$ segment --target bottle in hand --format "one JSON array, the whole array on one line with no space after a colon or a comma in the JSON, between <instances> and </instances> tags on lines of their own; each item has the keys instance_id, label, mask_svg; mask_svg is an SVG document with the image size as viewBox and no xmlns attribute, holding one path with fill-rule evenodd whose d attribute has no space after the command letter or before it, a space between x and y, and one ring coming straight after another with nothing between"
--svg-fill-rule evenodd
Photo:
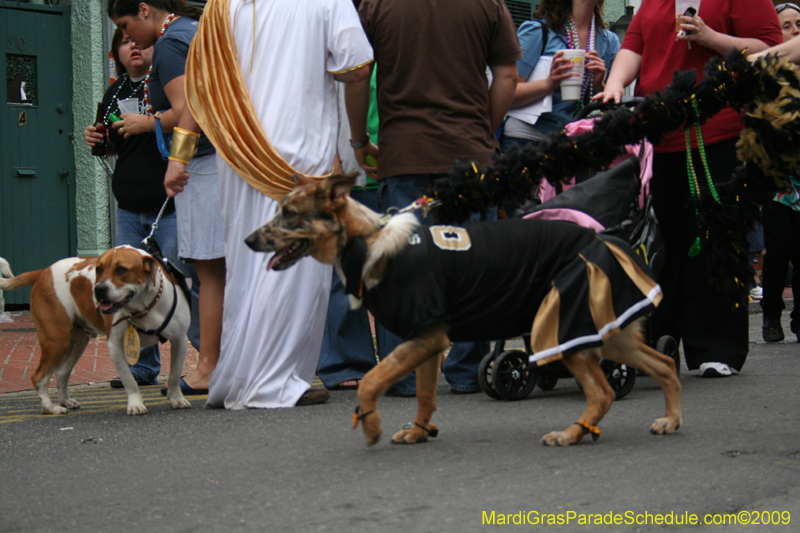
<instances>
[{"instance_id":1,"label":"bottle in hand","mask_svg":"<svg viewBox=\"0 0 800 533\"><path fill-rule=\"evenodd\" d=\"M97 132L103 135L103 139L97 142L92 146L91 151L93 156L106 156L107 140L106 136L107 132L107 128L103 121L104 116L102 103L99 103L97 109L96 122L93 124Z\"/></svg>"}]
</instances>

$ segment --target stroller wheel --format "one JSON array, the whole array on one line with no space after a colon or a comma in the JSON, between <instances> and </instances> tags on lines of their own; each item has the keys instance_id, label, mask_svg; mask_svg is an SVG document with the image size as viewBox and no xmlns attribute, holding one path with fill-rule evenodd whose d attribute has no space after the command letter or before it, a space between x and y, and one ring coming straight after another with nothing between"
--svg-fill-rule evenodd
<instances>
[{"instance_id":1,"label":"stroller wheel","mask_svg":"<svg viewBox=\"0 0 800 533\"><path fill-rule=\"evenodd\" d=\"M499 400L503 398L496 392L492 386L492 380L495 364L498 354L492 351L483 358L478 369L478 381L482 391L490 397Z\"/></svg>"},{"instance_id":2,"label":"stroller wheel","mask_svg":"<svg viewBox=\"0 0 800 533\"><path fill-rule=\"evenodd\" d=\"M636 370L626 365L607 360L602 360L600 365L604 372L607 380L614 391L616 396L614 400L619 400L628 394L632 389L634 385L636 376Z\"/></svg>"},{"instance_id":3,"label":"stroller wheel","mask_svg":"<svg viewBox=\"0 0 800 533\"><path fill-rule=\"evenodd\" d=\"M663 354L668 356L674 360L676 369L676 374L680 376L681 363L680 362L680 354L677 341L672 337L668 335L664 335L658 339L655 346L655 350Z\"/></svg>"},{"instance_id":4,"label":"stroller wheel","mask_svg":"<svg viewBox=\"0 0 800 533\"><path fill-rule=\"evenodd\" d=\"M513 401L522 399L528 396L535 386L537 373L535 365L531 365L525 352L518 350L509 350L500 354L495 361L491 383L495 391L504 399Z\"/></svg>"},{"instance_id":5,"label":"stroller wheel","mask_svg":"<svg viewBox=\"0 0 800 533\"><path fill-rule=\"evenodd\" d=\"M556 385L559 379L557 375L547 369L547 364L542 367L537 369L536 374L536 384L541 390L546 391L552 390Z\"/></svg>"}]
</instances>

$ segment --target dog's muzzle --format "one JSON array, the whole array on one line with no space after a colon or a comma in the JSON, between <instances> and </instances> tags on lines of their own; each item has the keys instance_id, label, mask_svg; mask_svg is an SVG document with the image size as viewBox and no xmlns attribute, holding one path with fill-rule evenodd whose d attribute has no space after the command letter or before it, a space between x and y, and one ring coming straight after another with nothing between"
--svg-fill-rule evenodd
<instances>
[{"instance_id":1,"label":"dog's muzzle","mask_svg":"<svg viewBox=\"0 0 800 533\"><path fill-rule=\"evenodd\" d=\"M131 300L134 295L131 291L125 298L117 302L110 301L109 296L109 289L104 285L97 285L94 289L95 297L98 303L98 307L103 314L114 314L126 305Z\"/></svg>"},{"instance_id":2,"label":"dog's muzzle","mask_svg":"<svg viewBox=\"0 0 800 533\"><path fill-rule=\"evenodd\" d=\"M266 240L263 244L264 245L260 244L260 228L254 231L245 239L245 243L254 251L273 251L274 241L270 240Z\"/></svg>"},{"instance_id":3,"label":"dog's muzzle","mask_svg":"<svg viewBox=\"0 0 800 533\"><path fill-rule=\"evenodd\" d=\"M265 230L266 226L262 226L254 231L245 239L245 243L253 250L257 252L275 252L274 256L270 258L269 262L267 266L267 270L274 270L278 271L283 270L291 266L306 255L311 247L311 241L308 239L297 239L289 240L290 244L279 249L275 240L266 236L270 231Z\"/></svg>"},{"instance_id":4,"label":"dog's muzzle","mask_svg":"<svg viewBox=\"0 0 800 533\"><path fill-rule=\"evenodd\" d=\"M295 241L287 247L276 251L272 258L268 261L267 270L273 270L280 271L288 268L307 255L307 253L311 245L311 241L307 239L301 239Z\"/></svg>"}]
</instances>

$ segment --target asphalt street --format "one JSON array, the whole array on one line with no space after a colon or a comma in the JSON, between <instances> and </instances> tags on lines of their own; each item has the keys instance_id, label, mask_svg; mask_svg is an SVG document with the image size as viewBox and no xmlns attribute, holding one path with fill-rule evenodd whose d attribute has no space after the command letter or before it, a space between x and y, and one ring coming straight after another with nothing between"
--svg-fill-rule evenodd
<instances>
[{"instance_id":1,"label":"asphalt street","mask_svg":"<svg viewBox=\"0 0 800 533\"><path fill-rule=\"evenodd\" d=\"M317 531L392 532L490 531L509 521L513 530L598 531L800 531L800 348L792 334L786 343L768 345L760 342L760 315L751 319L751 351L742 374L726 379L700 379L683 368L683 425L675 436L653 436L648 430L653 420L663 414L663 394L651 378L639 378L631 394L616 403L601 424L601 439L566 448L548 448L539 444L540 436L573 423L584 409L584 399L573 379L561 379L553 391L537 391L518 402L496 401L483 394L453 395L442 380L436 421L441 435L422 445L400 446L388 443L391 434L414 417L415 399L380 398L385 434L380 444L367 449L360 432L351 430L355 391L333 392L325 405L292 409L232 411L203 409L203 399L194 400L192 410L172 411L154 387L146 390L147 416L126 417L123 393L103 387L81 388L73 392L85 408L62 416L38 416L38 399L29 392L0 395L0 532L98 531L251 532ZM693 516L729 522L733 513L748 526L674 525ZM570 523L537 525L545 514ZM600 520L600 525L583 525L579 521ZM656 525L658 517L674 524ZM753 525L763 521L783 524Z\"/></svg>"}]
</instances>

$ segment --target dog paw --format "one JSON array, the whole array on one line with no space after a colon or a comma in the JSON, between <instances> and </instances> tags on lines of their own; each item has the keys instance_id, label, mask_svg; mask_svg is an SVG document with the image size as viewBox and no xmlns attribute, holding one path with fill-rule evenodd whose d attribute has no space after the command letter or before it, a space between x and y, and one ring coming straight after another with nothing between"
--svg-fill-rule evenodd
<instances>
[{"instance_id":1,"label":"dog paw","mask_svg":"<svg viewBox=\"0 0 800 533\"><path fill-rule=\"evenodd\" d=\"M673 434L680 426L680 422L668 417L656 419L650 429L651 433L660 435L667 434Z\"/></svg>"},{"instance_id":2,"label":"dog paw","mask_svg":"<svg viewBox=\"0 0 800 533\"><path fill-rule=\"evenodd\" d=\"M68 409L64 407L52 405L48 407L43 406L42 411L43 414L54 414L59 415L68 413Z\"/></svg>"},{"instance_id":3,"label":"dog paw","mask_svg":"<svg viewBox=\"0 0 800 533\"><path fill-rule=\"evenodd\" d=\"M180 398L170 398L170 404L173 409L188 409L192 407L190 402L186 398L181 396Z\"/></svg>"},{"instance_id":4,"label":"dog paw","mask_svg":"<svg viewBox=\"0 0 800 533\"><path fill-rule=\"evenodd\" d=\"M147 414L147 408L142 404L136 404L132 405L128 405L127 410L127 414L132 416L137 415L142 415Z\"/></svg>"},{"instance_id":5,"label":"dog paw","mask_svg":"<svg viewBox=\"0 0 800 533\"><path fill-rule=\"evenodd\" d=\"M361 419L361 422L363 426L363 432L367 446L371 446L377 444L381 437L383 431L379 412L375 410L367 416Z\"/></svg>"},{"instance_id":6,"label":"dog paw","mask_svg":"<svg viewBox=\"0 0 800 533\"><path fill-rule=\"evenodd\" d=\"M554 431L544 436L540 441L544 446L567 446L579 442L580 439L575 439L574 436L567 431Z\"/></svg>"},{"instance_id":7,"label":"dog paw","mask_svg":"<svg viewBox=\"0 0 800 533\"><path fill-rule=\"evenodd\" d=\"M414 444L427 442L427 436L423 434L424 435L412 435L410 431L402 430L392 437L392 444Z\"/></svg>"},{"instance_id":8,"label":"dog paw","mask_svg":"<svg viewBox=\"0 0 800 533\"><path fill-rule=\"evenodd\" d=\"M70 410L80 409L80 404L78 401L71 398L68 398L67 400L61 403L62 406Z\"/></svg>"},{"instance_id":9,"label":"dog paw","mask_svg":"<svg viewBox=\"0 0 800 533\"><path fill-rule=\"evenodd\" d=\"M403 429L395 434L392 438L392 444L414 444L427 442L429 436L434 437L438 436L438 431L432 423L430 433L413 424L409 423L403 427Z\"/></svg>"},{"instance_id":10,"label":"dog paw","mask_svg":"<svg viewBox=\"0 0 800 533\"><path fill-rule=\"evenodd\" d=\"M383 432L379 432L379 433L372 435L365 433L364 435L367 446L372 446L378 443Z\"/></svg>"}]
</instances>

